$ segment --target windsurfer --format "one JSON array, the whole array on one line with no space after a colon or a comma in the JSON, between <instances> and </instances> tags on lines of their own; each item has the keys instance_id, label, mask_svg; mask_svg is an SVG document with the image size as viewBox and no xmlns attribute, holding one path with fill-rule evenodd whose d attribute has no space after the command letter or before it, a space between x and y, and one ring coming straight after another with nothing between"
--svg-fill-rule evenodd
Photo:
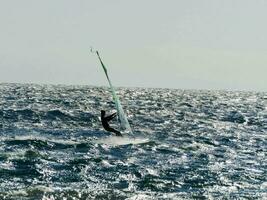
<instances>
[{"instance_id":1,"label":"windsurfer","mask_svg":"<svg viewBox=\"0 0 267 200\"><path fill-rule=\"evenodd\" d=\"M122 136L122 135L119 131L114 129L109 126L108 122L113 119L116 115L118 113L114 113L108 116L105 116L105 111L103 110L101 110L101 121L103 126L106 131L112 132L116 134L116 136Z\"/></svg>"}]
</instances>

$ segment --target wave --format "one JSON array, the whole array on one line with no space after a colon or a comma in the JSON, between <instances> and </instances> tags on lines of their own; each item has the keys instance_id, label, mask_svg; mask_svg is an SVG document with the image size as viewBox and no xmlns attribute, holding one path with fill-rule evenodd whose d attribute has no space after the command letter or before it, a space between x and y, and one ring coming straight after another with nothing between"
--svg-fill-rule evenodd
<instances>
[{"instance_id":1,"label":"wave","mask_svg":"<svg viewBox=\"0 0 267 200\"><path fill-rule=\"evenodd\" d=\"M59 109L55 109L46 111L40 110L34 110L27 108L25 109L14 109L0 110L0 116L2 116L2 120L0 122L0 129L2 125L7 125L8 127L13 123L21 122L26 122L34 124L41 124L44 126L51 126L50 122L51 123L58 122L58 123L69 124L80 126L88 126L97 121L99 121L97 116L92 114L92 113L81 111L77 111L74 113L67 112Z\"/></svg>"},{"instance_id":2,"label":"wave","mask_svg":"<svg viewBox=\"0 0 267 200\"><path fill-rule=\"evenodd\" d=\"M266 186L265 166L266 154L266 94L243 92L169 90L165 89L129 89L121 88L117 90L135 133L137 140L128 137L118 138L103 130L98 116L101 109L111 112L115 109L108 88L80 86L2 85L0 85L0 199L87 199L132 199L136 198L153 199L192 199L196 198L205 199L231 198L240 199L263 198ZM116 119L110 125L116 129Z\"/></svg>"},{"instance_id":3,"label":"wave","mask_svg":"<svg viewBox=\"0 0 267 200\"><path fill-rule=\"evenodd\" d=\"M246 122L245 118L246 117L239 112L237 111L232 111L226 115L222 120L225 121L236 123L242 124Z\"/></svg>"}]
</instances>

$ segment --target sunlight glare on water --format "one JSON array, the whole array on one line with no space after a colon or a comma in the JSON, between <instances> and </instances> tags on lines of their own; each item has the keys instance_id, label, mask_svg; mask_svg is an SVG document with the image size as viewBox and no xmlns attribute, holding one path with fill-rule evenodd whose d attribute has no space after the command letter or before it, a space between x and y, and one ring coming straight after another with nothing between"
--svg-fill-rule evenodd
<instances>
[{"instance_id":1,"label":"sunlight glare on water","mask_svg":"<svg viewBox=\"0 0 267 200\"><path fill-rule=\"evenodd\" d=\"M108 88L102 87L47 85L19 84L0 84L0 199L114 199L266 199L267 185L267 155L267 120L266 93L250 92L209 91L137 88L117 88L118 94L135 134L135 138L129 136L117 137L103 130L99 117L101 108L111 113L114 111L114 104ZM116 119L110 123L113 128L119 128Z\"/></svg>"}]
</instances>

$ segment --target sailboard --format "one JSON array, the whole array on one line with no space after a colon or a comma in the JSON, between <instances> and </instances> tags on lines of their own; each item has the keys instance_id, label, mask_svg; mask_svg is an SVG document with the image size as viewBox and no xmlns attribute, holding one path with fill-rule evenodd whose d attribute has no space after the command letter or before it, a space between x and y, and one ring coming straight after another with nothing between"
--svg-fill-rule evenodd
<instances>
[{"instance_id":1,"label":"sailboard","mask_svg":"<svg viewBox=\"0 0 267 200\"><path fill-rule=\"evenodd\" d=\"M103 69L105 73L107 79L109 83L110 88L112 95L114 103L115 101L115 105L117 112L117 114L121 130L124 131L129 132L127 133L133 134L132 130L125 113L123 109L119 99L112 84L108 74L107 69L102 61L102 60L97 50L96 53Z\"/></svg>"}]
</instances>

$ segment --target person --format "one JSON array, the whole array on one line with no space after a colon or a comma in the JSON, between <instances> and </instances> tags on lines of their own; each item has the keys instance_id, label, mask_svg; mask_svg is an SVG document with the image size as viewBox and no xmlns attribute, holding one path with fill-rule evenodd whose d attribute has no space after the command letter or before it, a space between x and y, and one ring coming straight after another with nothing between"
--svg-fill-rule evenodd
<instances>
[{"instance_id":1,"label":"person","mask_svg":"<svg viewBox=\"0 0 267 200\"><path fill-rule=\"evenodd\" d=\"M120 131L114 129L109 126L108 122L114 118L117 114L118 113L114 113L108 116L105 116L105 111L103 110L101 110L101 121L103 126L106 131L112 132L116 134L116 136L122 136L122 133L121 135Z\"/></svg>"}]
</instances>

